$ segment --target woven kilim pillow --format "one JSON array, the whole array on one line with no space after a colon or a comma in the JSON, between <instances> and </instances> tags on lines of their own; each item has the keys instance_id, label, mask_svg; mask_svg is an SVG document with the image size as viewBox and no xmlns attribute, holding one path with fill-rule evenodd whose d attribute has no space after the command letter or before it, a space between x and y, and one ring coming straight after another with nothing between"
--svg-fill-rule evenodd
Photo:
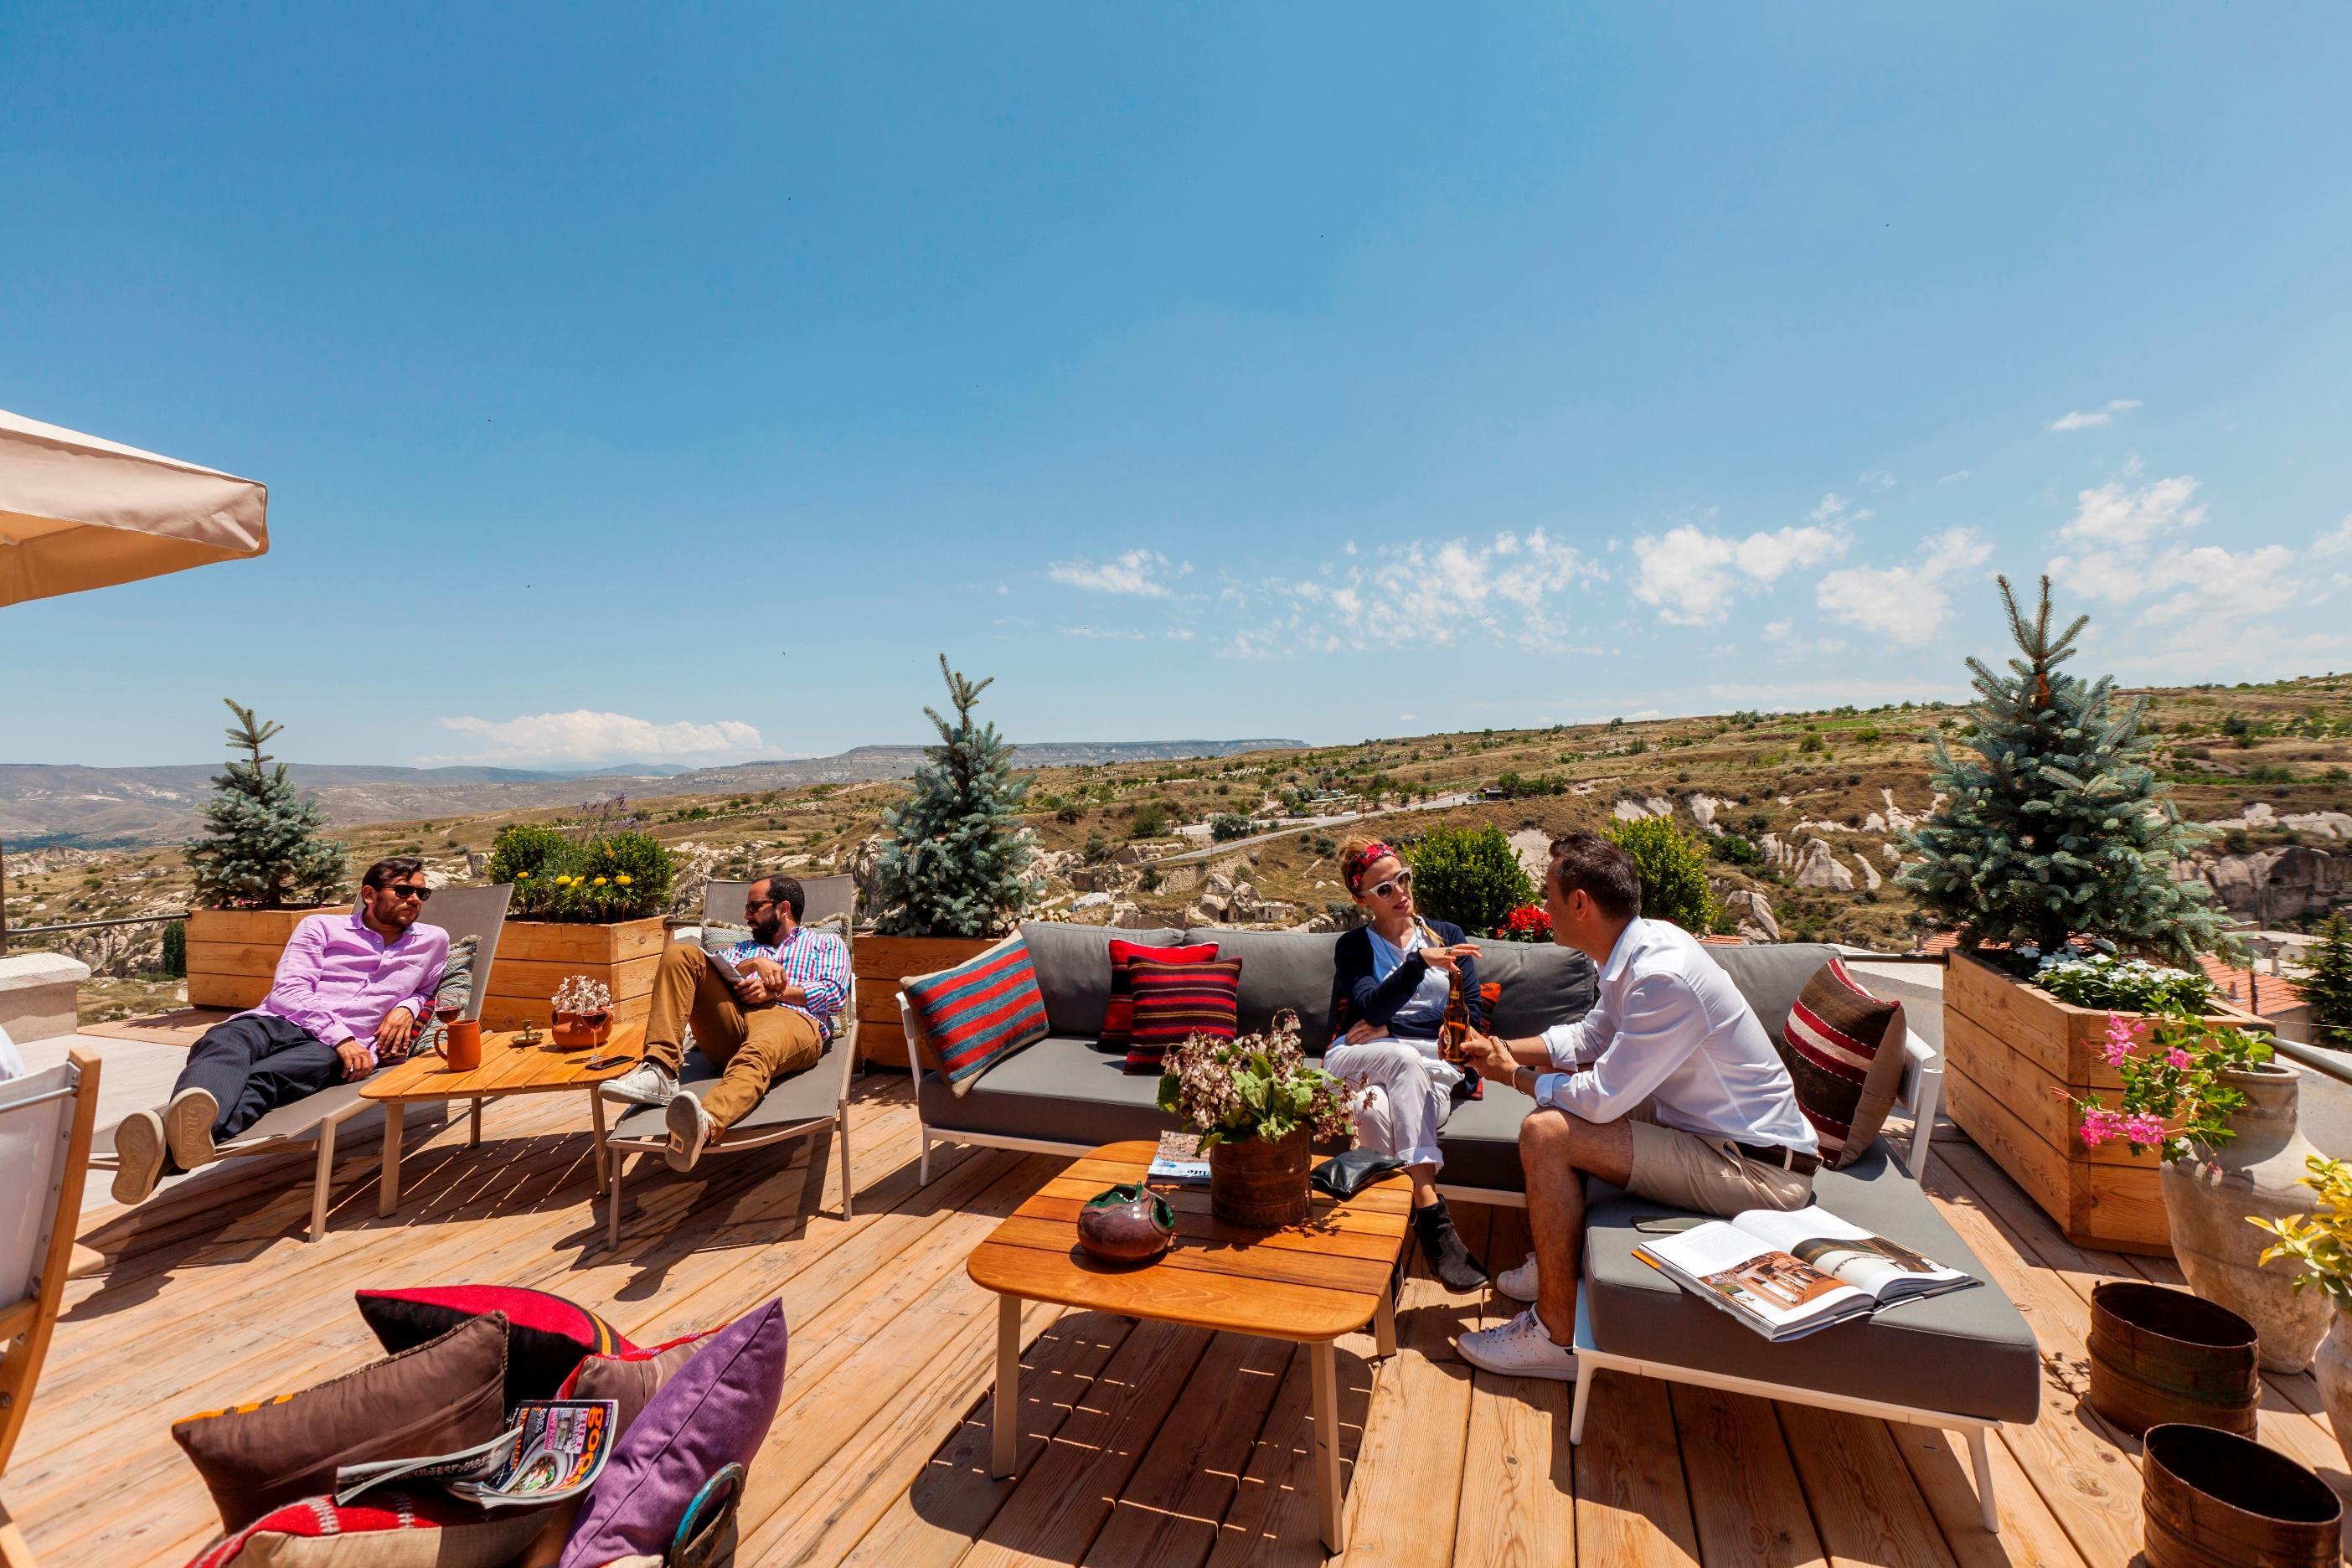
<instances>
[{"instance_id":1,"label":"woven kilim pillow","mask_svg":"<svg viewBox=\"0 0 2352 1568\"><path fill-rule=\"evenodd\" d=\"M1107 944L1110 973L1104 1023L1098 1043L1099 1049L1123 1054L1128 1050L1133 1010L1133 995L1129 965L1138 961L1168 963L1189 963L1213 961L1218 955L1218 944L1212 942L1180 946L1158 947L1113 939Z\"/></svg>"},{"instance_id":2,"label":"woven kilim pillow","mask_svg":"<svg viewBox=\"0 0 2352 1568\"><path fill-rule=\"evenodd\" d=\"M1834 1168L1858 1158L1874 1142L1900 1087L1906 1036L1900 1003L1874 998L1853 979L1840 960L1831 959L1810 980L1789 1012L1780 1050L1793 1081L1801 1110L1817 1133L1823 1164Z\"/></svg>"},{"instance_id":3,"label":"woven kilim pillow","mask_svg":"<svg viewBox=\"0 0 2352 1568\"><path fill-rule=\"evenodd\" d=\"M1017 934L954 968L904 980L900 987L920 1032L928 1061L957 1096L967 1092L972 1080L997 1061L1047 1036L1048 1026L1044 997L1037 982L1034 962L1026 944Z\"/></svg>"},{"instance_id":4,"label":"woven kilim pillow","mask_svg":"<svg viewBox=\"0 0 2352 1568\"><path fill-rule=\"evenodd\" d=\"M1133 1013L1126 1066L1127 1071L1159 1073L1167 1048L1195 1034L1230 1040L1237 1034L1238 997L1242 961L1236 958L1198 963L1171 963L1135 959L1128 966L1133 995Z\"/></svg>"}]
</instances>

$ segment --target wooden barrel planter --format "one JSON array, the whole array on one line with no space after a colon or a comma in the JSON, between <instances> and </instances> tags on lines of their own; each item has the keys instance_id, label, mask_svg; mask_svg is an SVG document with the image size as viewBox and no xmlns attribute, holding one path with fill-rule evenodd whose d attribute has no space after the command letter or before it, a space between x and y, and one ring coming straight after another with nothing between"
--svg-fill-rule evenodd
<instances>
[{"instance_id":1,"label":"wooden barrel planter","mask_svg":"<svg viewBox=\"0 0 2352 1568\"><path fill-rule=\"evenodd\" d=\"M2094 1286L2089 1342L2090 1371L2087 1404L2105 1420L2135 1438L2161 1424L2189 1422L2251 1437L2255 1434L2261 1393L2255 1330L2235 1312L2182 1291L2146 1283L2109 1281Z\"/></svg>"},{"instance_id":2,"label":"wooden barrel planter","mask_svg":"<svg viewBox=\"0 0 2352 1568\"><path fill-rule=\"evenodd\" d=\"M2336 1493L2312 1471L2252 1440L2207 1426L2172 1422L2147 1429L2144 1457L2143 1543L2147 1568L2329 1568L2340 1560L2342 1509Z\"/></svg>"},{"instance_id":3,"label":"wooden barrel planter","mask_svg":"<svg viewBox=\"0 0 2352 1568\"><path fill-rule=\"evenodd\" d=\"M1221 1142L1209 1150L1213 1211L1217 1218L1240 1226L1272 1229L1304 1223L1311 1204L1308 1173L1311 1152L1308 1130L1301 1128L1273 1142L1256 1137L1235 1142Z\"/></svg>"}]
</instances>

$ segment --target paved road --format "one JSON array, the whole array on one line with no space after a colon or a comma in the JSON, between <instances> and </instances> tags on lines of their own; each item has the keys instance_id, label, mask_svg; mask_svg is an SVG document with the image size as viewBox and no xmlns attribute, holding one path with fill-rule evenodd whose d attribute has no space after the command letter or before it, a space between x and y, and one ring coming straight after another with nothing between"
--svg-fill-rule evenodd
<instances>
[{"instance_id":1,"label":"paved road","mask_svg":"<svg viewBox=\"0 0 2352 1568\"><path fill-rule=\"evenodd\" d=\"M1404 812L1442 810L1483 798L1475 792L1465 792L1407 805L1381 807L1363 813L1296 819L1277 830L1215 843L1204 849L1179 852L1146 863L1159 868L1199 862L1258 845L1328 827L1359 823L1370 817Z\"/></svg>"}]
</instances>

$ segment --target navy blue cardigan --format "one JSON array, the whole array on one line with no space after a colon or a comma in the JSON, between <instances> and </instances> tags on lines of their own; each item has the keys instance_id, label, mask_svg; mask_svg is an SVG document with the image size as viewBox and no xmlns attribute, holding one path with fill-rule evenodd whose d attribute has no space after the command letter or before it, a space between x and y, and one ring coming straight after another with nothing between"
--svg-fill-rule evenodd
<instances>
[{"instance_id":1,"label":"navy blue cardigan","mask_svg":"<svg viewBox=\"0 0 2352 1568\"><path fill-rule=\"evenodd\" d=\"M1386 1027L1421 984L1429 968L1417 951L1409 953L1384 982L1375 979L1370 930L1361 926L1340 934L1335 948L1335 983L1331 1005L1335 1042L1359 1018ZM1486 1010L1480 995L1475 958L1466 958L1460 962L1473 1026L1483 1033L1486 1026ZM1459 944L1467 939L1460 927L1443 921L1424 918L1423 921L1436 936L1441 946ZM1435 1026L1411 1037L1435 1038Z\"/></svg>"}]
</instances>

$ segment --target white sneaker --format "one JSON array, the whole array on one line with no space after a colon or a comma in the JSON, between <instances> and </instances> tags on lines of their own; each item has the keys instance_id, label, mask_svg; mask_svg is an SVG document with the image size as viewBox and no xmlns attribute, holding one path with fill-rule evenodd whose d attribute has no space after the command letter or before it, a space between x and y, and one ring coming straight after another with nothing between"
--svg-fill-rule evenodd
<instances>
[{"instance_id":1,"label":"white sneaker","mask_svg":"<svg viewBox=\"0 0 2352 1568\"><path fill-rule=\"evenodd\" d=\"M128 1205L140 1203L152 1194L160 1180L164 1162L165 1145L162 1116L152 1109L131 1113L117 1128L113 1139L119 1163L110 1192L115 1202Z\"/></svg>"},{"instance_id":2,"label":"white sneaker","mask_svg":"<svg viewBox=\"0 0 2352 1568\"><path fill-rule=\"evenodd\" d=\"M1531 1254L1525 1261L1496 1277L1493 1283L1505 1295L1521 1303L1532 1303L1538 1298L1538 1269L1536 1258Z\"/></svg>"},{"instance_id":3,"label":"white sneaker","mask_svg":"<svg viewBox=\"0 0 2352 1568\"><path fill-rule=\"evenodd\" d=\"M173 1162L182 1171L193 1171L219 1159L212 1132L219 1114L218 1101L209 1090L193 1087L175 1093L163 1112L163 1131Z\"/></svg>"},{"instance_id":4,"label":"white sneaker","mask_svg":"<svg viewBox=\"0 0 2352 1568\"><path fill-rule=\"evenodd\" d=\"M606 1100L644 1106L666 1106L679 1093L678 1080L656 1063L648 1060L641 1062L627 1073L602 1087L600 1095Z\"/></svg>"},{"instance_id":5,"label":"white sneaker","mask_svg":"<svg viewBox=\"0 0 2352 1568\"><path fill-rule=\"evenodd\" d=\"M1571 1348L1554 1342L1531 1305L1500 1326L1465 1333L1457 1342L1464 1358L1481 1369L1504 1375L1540 1377L1572 1382L1578 1377L1578 1362Z\"/></svg>"},{"instance_id":6,"label":"white sneaker","mask_svg":"<svg viewBox=\"0 0 2352 1568\"><path fill-rule=\"evenodd\" d=\"M692 1169L707 1144L712 1131L712 1122L694 1093L678 1089L667 1102L666 1121L668 1136L665 1155L666 1163L673 1169L683 1173Z\"/></svg>"}]
</instances>

